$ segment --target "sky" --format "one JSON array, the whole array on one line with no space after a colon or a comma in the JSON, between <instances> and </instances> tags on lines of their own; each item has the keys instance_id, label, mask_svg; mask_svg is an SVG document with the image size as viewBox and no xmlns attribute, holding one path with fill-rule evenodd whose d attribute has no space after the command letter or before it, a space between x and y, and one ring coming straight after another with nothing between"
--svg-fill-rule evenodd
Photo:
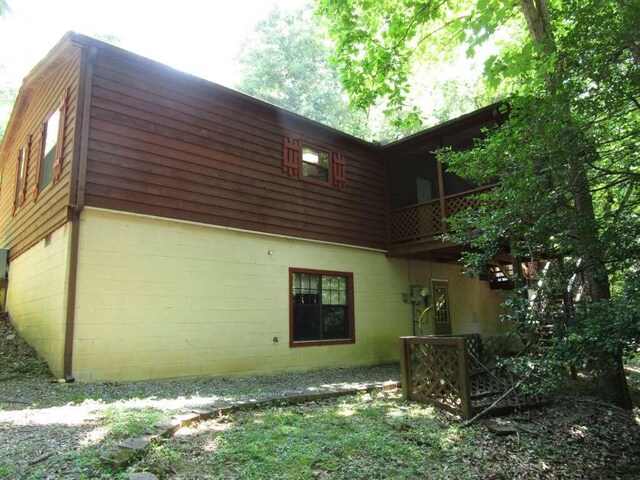
<instances>
[{"instance_id":1,"label":"sky","mask_svg":"<svg viewBox=\"0 0 640 480\"><path fill-rule=\"evenodd\" d=\"M101 38L114 37L118 46L207 79L230 86L237 80L237 70L234 60L244 39L254 26L276 3L283 11L303 6L307 0L181 0L175 1L151 0L8 0L11 13L0 20L0 65L4 67L0 74L5 78L3 83L18 84L30 70L57 42L68 30Z\"/></svg>"},{"instance_id":2,"label":"sky","mask_svg":"<svg viewBox=\"0 0 640 480\"><path fill-rule=\"evenodd\" d=\"M276 6L283 11L297 10L311 4L310 0L130 0L7 0L11 12L0 18L0 91L10 89L16 92L25 76L69 30L113 43L125 49L214 82L233 88L239 79L240 69L236 60L242 45L258 23ZM469 68L469 62L465 60L459 66L449 65L446 70L438 73L438 78L454 78L458 80L477 77L477 69ZM423 110L428 112L434 108L434 100L430 94L424 95L418 83L413 87L414 103L423 105ZM12 107L0 98L0 127L6 123ZM431 71L424 78L431 78L435 74Z\"/></svg>"}]
</instances>

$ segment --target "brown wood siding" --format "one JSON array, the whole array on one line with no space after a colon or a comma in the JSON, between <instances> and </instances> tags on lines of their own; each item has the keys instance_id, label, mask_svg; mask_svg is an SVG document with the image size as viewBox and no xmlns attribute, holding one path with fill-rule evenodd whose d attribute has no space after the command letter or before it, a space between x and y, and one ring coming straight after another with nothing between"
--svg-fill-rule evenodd
<instances>
[{"instance_id":1,"label":"brown wood siding","mask_svg":"<svg viewBox=\"0 0 640 480\"><path fill-rule=\"evenodd\" d=\"M86 190L86 205L278 234L386 249L386 182L385 173L376 148L223 88L130 54L99 50L94 70ZM287 175L282 170L283 139L287 136L322 147L345 156L348 182L344 189L312 184Z\"/></svg>"},{"instance_id":2,"label":"brown wood siding","mask_svg":"<svg viewBox=\"0 0 640 480\"><path fill-rule=\"evenodd\" d=\"M68 205L75 132L76 101L80 55L79 49L45 74L46 77L34 79L33 91L26 91L28 104L26 110L7 150L9 158L2 158L2 189L0 193L0 234L3 248L10 248L10 257L14 258L68 220ZM40 157L42 126L48 115L60 106L67 86L69 90L69 100L64 120L63 159L63 168L58 181L51 184L41 192L34 201ZM14 206L16 178L16 158L18 150L27 143L28 134L33 137L28 163L26 197L22 206L14 213Z\"/></svg>"}]
</instances>

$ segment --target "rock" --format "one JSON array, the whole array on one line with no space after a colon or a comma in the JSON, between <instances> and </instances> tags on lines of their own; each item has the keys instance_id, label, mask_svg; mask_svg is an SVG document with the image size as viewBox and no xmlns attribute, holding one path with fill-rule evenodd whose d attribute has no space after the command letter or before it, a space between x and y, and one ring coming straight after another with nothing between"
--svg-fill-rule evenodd
<instances>
[{"instance_id":1,"label":"rock","mask_svg":"<svg viewBox=\"0 0 640 480\"><path fill-rule=\"evenodd\" d=\"M518 432L518 430L516 426L510 423L502 422L498 423L497 421L491 420L485 420L480 422L492 433L499 436L502 436L514 434Z\"/></svg>"},{"instance_id":2,"label":"rock","mask_svg":"<svg viewBox=\"0 0 640 480\"><path fill-rule=\"evenodd\" d=\"M528 433L535 434L539 433L538 429L534 424L528 423L518 423L517 425L517 429L524 432Z\"/></svg>"},{"instance_id":3,"label":"rock","mask_svg":"<svg viewBox=\"0 0 640 480\"><path fill-rule=\"evenodd\" d=\"M201 420L201 416L197 413L184 413L186 414L175 415L171 418L180 421L182 427L183 426L184 427L192 424Z\"/></svg>"},{"instance_id":4,"label":"rock","mask_svg":"<svg viewBox=\"0 0 640 480\"><path fill-rule=\"evenodd\" d=\"M156 428L163 430L162 436L169 437L173 436L181 427L181 422L178 420L172 419L168 419L153 426Z\"/></svg>"},{"instance_id":5,"label":"rock","mask_svg":"<svg viewBox=\"0 0 640 480\"><path fill-rule=\"evenodd\" d=\"M139 453L143 452L147 449L150 444L150 439L147 437L138 437L136 438L128 438L118 444L119 447L129 449Z\"/></svg>"},{"instance_id":6,"label":"rock","mask_svg":"<svg viewBox=\"0 0 640 480\"><path fill-rule=\"evenodd\" d=\"M139 473L135 473L131 474L128 478L128 480L158 480L157 476L151 473L147 472L141 472Z\"/></svg>"},{"instance_id":7,"label":"rock","mask_svg":"<svg viewBox=\"0 0 640 480\"><path fill-rule=\"evenodd\" d=\"M100 457L102 461L110 466L115 469L120 469L125 467L132 462L136 455L136 451L126 448L117 448L117 449L109 451L104 454Z\"/></svg>"},{"instance_id":8,"label":"rock","mask_svg":"<svg viewBox=\"0 0 640 480\"><path fill-rule=\"evenodd\" d=\"M5 337L5 339L10 341L15 339L16 337L16 335L14 334L10 334Z\"/></svg>"},{"instance_id":9,"label":"rock","mask_svg":"<svg viewBox=\"0 0 640 480\"><path fill-rule=\"evenodd\" d=\"M202 409L195 409L194 408L193 413L198 414L201 420L206 420L212 417L213 413L213 411L212 410Z\"/></svg>"}]
</instances>

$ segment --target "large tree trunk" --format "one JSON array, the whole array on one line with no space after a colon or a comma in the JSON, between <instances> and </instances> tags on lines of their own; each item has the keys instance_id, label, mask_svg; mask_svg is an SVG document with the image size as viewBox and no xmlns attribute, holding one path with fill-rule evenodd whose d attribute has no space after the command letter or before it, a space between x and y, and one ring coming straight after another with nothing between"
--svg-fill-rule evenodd
<instances>
[{"instance_id":1,"label":"large tree trunk","mask_svg":"<svg viewBox=\"0 0 640 480\"><path fill-rule=\"evenodd\" d=\"M572 192L576 214L579 220L579 231L575 232L582 241L584 251L575 253L582 257L588 295L592 301L605 300L610 299L610 284L605 264L606 254L598 236L597 224L586 166L589 159L593 160L598 154L594 147L589 146L580 152L568 152L570 175L573 185L568 185ZM604 396L621 407L630 409L632 406L622 360L622 351L611 352L610 361L599 369L598 380L601 392ZM553 37L547 0L520 0L520 5L532 39L543 46L546 53L550 54L558 50ZM547 79L547 87L550 95L557 95L561 84L562 72L558 70ZM568 135L575 135L579 140L578 145L588 145L580 130L576 128ZM574 126L568 110L565 125Z\"/></svg>"}]
</instances>

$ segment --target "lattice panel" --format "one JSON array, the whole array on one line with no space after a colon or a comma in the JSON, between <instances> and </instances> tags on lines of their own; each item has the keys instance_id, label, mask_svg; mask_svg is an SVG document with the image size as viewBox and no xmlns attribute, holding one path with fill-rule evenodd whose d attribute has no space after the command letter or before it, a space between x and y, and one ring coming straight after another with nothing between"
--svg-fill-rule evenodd
<instances>
[{"instance_id":1,"label":"lattice panel","mask_svg":"<svg viewBox=\"0 0 640 480\"><path fill-rule=\"evenodd\" d=\"M418 238L420 229L419 212L417 208L410 208L394 211L390 217L390 230L391 242L394 243L411 240Z\"/></svg>"},{"instance_id":2,"label":"lattice panel","mask_svg":"<svg viewBox=\"0 0 640 480\"><path fill-rule=\"evenodd\" d=\"M411 394L414 399L423 401L427 400L436 401L454 408L460 408L462 402L460 392L457 347L452 345L412 344L410 348L411 375Z\"/></svg>"},{"instance_id":3,"label":"lattice panel","mask_svg":"<svg viewBox=\"0 0 640 480\"><path fill-rule=\"evenodd\" d=\"M506 380L485 372L485 373L471 377L471 396L472 400L485 397L489 395L502 394L512 385Z\"/></svg>"},{"instance_id":4,"label":"lattice panel","mask_svg":"<svg viewBox=\"0 0 640 480\"><path fill-rule=\"evenodd\" d=\"M393 211L390 215L390 234L392 243L399 243L409 241L418 240L424 237L442 233L442 219L438 202L431 202L423 204Z\"/></svg>"},{"instance_id":5,"label":"lattice panel","mask_svg":"<svg viewBox=\"0 0 640 480\"><path fill-rule=\"evenodd\" d=\"M478 200L472 198L468 195L461 195L449 197L445 199L445 206L446 216L450 216L455 214L465 209L470 208L478 208L479 204Z\"/></svg>"},{"instance_id":6,"label":"lattice panel","mask_svg":"<svg viewBox=\"0 0 640 480\"><path fill-rule=\"evenodd\" d=\"M478 334L461 335L466 338L467 342L467 349L469 353L470 365L471 369L476 369L482 367L477 363L477 359L478 360L482 361L483 348L482 337Z\"/></svg>"},{"instance_id":7,"label":"lattice panel","mask_svg":"<svg viewBox=\"0 0 640 480\"><path fill-rule=\"evenodd\" d=\"M482 335L482 356L480 358L482 362L486 364L497 358L515 354L522 350L524 347L521 341L508 335Z\"/></svg>"}]
</instances>

